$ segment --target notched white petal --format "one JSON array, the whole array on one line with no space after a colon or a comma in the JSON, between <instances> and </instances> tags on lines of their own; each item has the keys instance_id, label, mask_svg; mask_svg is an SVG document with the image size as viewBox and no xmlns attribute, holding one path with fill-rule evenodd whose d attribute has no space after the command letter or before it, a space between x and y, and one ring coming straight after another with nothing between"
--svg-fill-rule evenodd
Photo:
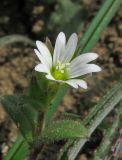
<instances>
[{"instance_id":1,"label":"notched white petal","mask_svg":"<svg viewBox=\"0 0 122 160\"><path fill-rule=\"evenodd\" d=\"M81 87L82 88L87 89L87 84L84 80L78 79L72 79L65 82L67 83L75 88Z\"/></svg>"},{"instance_id":2,"label":"notched white petal","mask_svg":"<svg viewBox=\"0 0 122 160\"><path fill-rule=\"evenodd\" d=\"M66 83L73 87L77 89L78 87L78 86L74 81L70 80L69 80L67 81L66 82Z\"/></svg>"},{"instance_id":3,"label":"notched white petal","mask_svg":"<svg viewBox=\"0 0 122 160\"><path fill-rule=\"evenodd\" d=\"M73 56L77 46L78 38L76 33L73 33L70 37L66 45L65 51L62 57L62 61L65 63L70 61L71 60Z\"/></svg>"},{"instance_id":4,"label":"notched white petal","mask_svg":"<svg viewBox=\"0 0 122 160\"><path fill-rule=\"evenodd\" d=\"M99 72L103 69L102 68L95 64L90 64L89 63L91 72Z\"/></svg>"},{"instance_id":5,"label":"notched white petal","mask_svg":"<svg viewBox=\"0 0 122 160\"><path fill-rule=\"evenodd\" d=\"M36 44L39 51L43 58L45 58L45 59L49 66L50 68L52 65L52 57L47 47L44 43L40 41L36 41Z\"/></svg>"},{"instance_id":6,"label":"notched white petal","mask_svg":"<svg viewBox=\"0 0 122 160\"><path fill-rule=\"evenodd\" d=\"M56 65L58 61L60 61L61 56L65 53L64 52L66 40L65 34L62 32L60 32L57 37L54 49L53 62L54 65Z\"/></svg>"},{"instance_id":7,"label":"notched white petal","mask_svg":"<svg viewBox=\"0 0 122 160\"><path fill-rule=\"evenodd\" d=\"M46 66L49 71L50 67L50 66L46 60L37 49L34 49L35 52L37 56L41 62L42 64Z\"/></svg>"},{"instance_id":8,"label":"notched white petal","mask_svg":"<svg viewBox=\"0 0 122 160\"><path fill-rule=\"evenodd\" d=\"M73 78L77 77L90 73L94 72L98 72L102 70L98 65L92 64L85 64L85 65L81 67L77 66L79 67L72 69L74 70L70 70L70 78Z\"/></svg>"},{"instance_id":9,"label":"notched white petal","mask_svg":"<svg viewBox=\"0 0 122 160\"><path fill-rule=\"evenodd\" d=\"M47 47L44 43L40 41L36 41L36 44L38 49L43 56L45 56L49 55L50 56L51 55Z\"/></svg>"},{"instance_id":10,"label":"notched white petal","mask_svg":"<svg viewBox=\"0 0 122 160\"><path fill-rule=\"evenodd\" d=\"M83 54L77 57L73 60L72 61L70 67L73 68L80 65L81 66L94 60L98 58L98 54L94 53L86 53L84 54Z\"/></svg>"},{"instance_id":11,"label":"notched white petal","mask_svg":"<svg viewBox=\"0 0 122 160\"><path fill-rule=\"evenodd\" d=\"M83 80L77 79L76 82L78 86L82 88L87 89L87 83Z\"/></svg>"},{"instance_id":12,"label":"notched white petal","mask_svg":"<svg viewBox=\"0 0 122 160\"><path fill-rule=\"evenodd\" d=\"M37 49L34 49L35 52L40 61L42 61L42 59L43 59L40 53ZM43 63L44 62L42 62L42 63Z\"/></svg>"},{"instance_id":13,"label":"notched white petal","mask_svg":"<svg viewBox=\"0 0 122 160\"><path fill-rule=\"evenodd\" d=\"M49 73L47 72L49 72L46 66L42 64L39 64L35 66L35 70L39 72Z\"/></svg>"}]
</instances>

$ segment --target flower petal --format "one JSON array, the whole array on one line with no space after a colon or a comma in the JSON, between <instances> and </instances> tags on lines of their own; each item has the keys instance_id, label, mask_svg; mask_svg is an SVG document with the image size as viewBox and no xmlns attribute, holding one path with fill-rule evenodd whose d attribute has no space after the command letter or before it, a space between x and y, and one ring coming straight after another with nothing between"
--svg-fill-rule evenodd
<instances>
[{"instance_id":1,"label":"flower petal","mask_svg":"<svg viewBox=\"0 0 122 160\"><path fill-rule=\"evenodd\" d=\"M87 89L87 84L84 80L78 79L72 79L65 82L67 83L75 88L78 88L78 86L82 88Z\"/></svg>"},{"instance_id":2,"label":"flower petal","mask_svg":"<svg viewBox=\"0 0 122 160\"><path fill-rule=\"evenodd\" d=\"M76 79L77 82L76 82L78 85L79 86L82 88L87 89L87 84L84 80Z\"/></svg>"},{"instance_id":3,"label":"flower petal","mask_svg":"<svg viewBox=\"0 0 122 160\"><path fill-rule=\"evenodd\" d=\"M54 51L53 59L53 63L55 66L60 59L58 58L61 57L64 53L65 46L66 40L65 34L62 32L61 31L58 35L57 39L56 40Z\"/></svg>"},{"instance_id":4,"label":"flower petal","mask_svg":"<svg viewBox=\"0 0 122 160\"><path fill-rule=\"evenodd\" d=\"M70 71L69 75L70 73L70 78L74 78L77 77L90 73L94 72L98 72L102 70L101 69L98 65L92 64L85 64L85 65L81 67L82 66L76 66L76 68L71 69L73 70L70 69L69 73Z\"/></svg>"},{"instance_id":5,"label":"flower petal","mask_svg":"<svg viewBox=\"0 0 122 160\"><path fill-rule=\"evenodd\" d=\"M36 41L36 44L38 49L42 56L43 57L50 68L52 67L52 58L50 53L46 45L40 41Z\"/></svg>"},{"instance_id":6,"label":"flower petal","mask_svg":"<svg viewBox=\"0 0 122 160\"><path fill-rule=\"evenodd\" d=\"M43 63L42 60L43 62L42 58L43 59L42 55L40 53L37 49L34 49L35 52L40 61Z\"/></svg>"},{"instance_id":7,"label":"flower petal","mask_svg":"<svg viewBox=\"0 0 122 160\"><path fill-rule=\"evenodd\" d=\"M41 72L48 73L49 71L45 65L40 63L41 64L36 65L35 68L36 71Z\"/></svg>"},{"instance_id":8,"label":"flower petal","mask_svg":"<svg viewBox=\"0 0 122 160\"><path fill-rule=\"evenodd\" d=\"M70 37L66 45L65 52L64 51L62 58L61 56L61 61L64 63L69 62L72 58L77 46L78 38L76 33L73 33Z\"/></svg>"},{"instance_id":9,"label":"flower petal","mask_svg":"<svg viewBox=\"0 0 122 160\"><path fill-rule=\"evenodd\" d=\"M42 63L42 64L46 66L49 71L50 67L47 61L46 60L37 49L34 49L35 52L37 56Z\"/></svg>"},{"instance_id":10,"label":"flower petal","mask_svg":"<svg viewBox=\"0 0 122 160\"><path fill-rule=\"evenodd\" d=\"M66 83L75 88L78 88L78 86L75 81L71 80L67 80L69 81L66 81Z\"/></svg>"},{"instance_id":11,"label":"flower petal","mask_svg":"<svg viewBox=\"0 0 122 160\"><path fill-rule=\"evenodd\" d=\"M98 56L98 54L94 53L87 53L83 54L77 57L73 60L72 60L70 65L71 69L75 67L76 66L82 65L90 62L91 61L95 60Z\"/></svg>"}]
</instances>

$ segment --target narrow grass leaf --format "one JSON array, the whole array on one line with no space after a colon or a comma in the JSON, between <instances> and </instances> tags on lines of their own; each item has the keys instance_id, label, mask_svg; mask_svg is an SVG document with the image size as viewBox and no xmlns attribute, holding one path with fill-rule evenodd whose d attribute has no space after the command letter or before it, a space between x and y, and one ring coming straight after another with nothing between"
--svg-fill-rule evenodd
<instances>
[{"instance_id":1,"label":"narrow grass leaf","mask_svg":"<svg viewBox=\"0 0 122 160\"><path fill-rule=\"evenodd\" d=\"M7 154L4 158L4 160L23 160L27 155L28 150L29 148L28 144L27 144L22 136L18 136L17 140L15 142L12 147L12 149L11 147Z\"/></svg>"},{"instance_id":2,"label":"narrow grass leaf","mask_svg":"<svg viewBox=\"0 0 122 160\"><path fill-rule=\"evenodd\" d=\"M90 26L81 39L80 43L79 44L79 49L80 53L84 53L88 52L93 48L97 41L98 41L99 37L114 15L122 3L122 1L120 0L108 0L110 1L105 1L99 12L97 14L90 25Z\"/></svg>"},{"instance_id":3,"label":"narrow grass leaf","mask_svg":"<svg viewBox=\"0 0 122 160\"><path fill-rule=\"evenodd\" d=\"M111 94L111 90L106 96L106 101L103 106L103 101L105 101L104 97L99 103L100 104L96 106L98 107L102 105L102 107L100 107L99 111L96 112L96 115L94 115L94 113L90 113L93 114L92 120L90 118L90 121L88 125L88 132L90 137L91 135L94 131L101 123L105 117L109 114L122 99L122 82L121 79L119 83L118 81L118 84L114 87L117 87L118 88L115 93L111 95L111 97L108 95ZM68 160L74 160L79 152L81 148L82 148L86 141L85 139L79 139L81 140L76 140L74 144L70 150L69 151L68 156ZM98 109L95 106L96 110ZM110 98L107 98L108 97Z\"/></svg>"}]
</instances>

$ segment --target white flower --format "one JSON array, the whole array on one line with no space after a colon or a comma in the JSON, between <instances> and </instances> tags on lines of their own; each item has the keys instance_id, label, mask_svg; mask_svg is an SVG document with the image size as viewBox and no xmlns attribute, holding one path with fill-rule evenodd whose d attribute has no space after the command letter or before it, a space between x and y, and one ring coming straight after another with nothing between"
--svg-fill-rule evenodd
<instances>
[{"instance_id":1,"label":"white flower","mask_svg":"<svg viewBox=\"0 0 122 160\"><path fill-rule=\"evenodd\" d=\"M77 34L73 33L70 37L67 43L66 42L66 38L64 33L62 32L60 32L56 40L53 56L51 54L49 50L45 44L40 41L36 41L36 43L38 50L36 49L34 50L36 54L41 62L37 66L36 64L35 70L39 72L43 72L47 74L46 77L46 78L59 82L66 83L74 87L75 88L81 87L85 89L87 88L87 84L84 80L80 79L80 77L86 74L92 73L93 72L97 72L101 71L101 68L97 65L93 64L89 64L89 62L94 60L99 56L95 53L88 53L82 54L73 59L74 51L75 53L77 45L78 39Z\"/></svg>"}]
</instances>

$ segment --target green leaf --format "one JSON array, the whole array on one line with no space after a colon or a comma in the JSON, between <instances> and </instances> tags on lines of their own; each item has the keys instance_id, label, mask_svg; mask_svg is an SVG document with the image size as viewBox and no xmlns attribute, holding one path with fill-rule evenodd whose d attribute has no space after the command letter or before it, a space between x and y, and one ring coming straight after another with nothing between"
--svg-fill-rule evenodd
<instances>
[{"instance_id":1,"label":"green leaf","mask_svg":"<svg viewBox=\"0 0 122 160\"><path fill-rule=\"evenodd\" d=\"M120 80L117 84L117 85L112 88L113 89L109 91L105 97L102 98L100 102L96 105L90 114L89 116L88 114L88 118L84 120L83 124L86 124L87 122L89 135L90 137L91 135L95 130L101 123L103 120L115 107L122 99L122 80ZM68 156L69 156L68 158L72 160L74 160L76 157L79 151L80 151L84 144L85 144L86 140L85 140L79 139L81 140L76 140L76 141L72 147L72 148L69 152Z\"/></svg>"},{"instance_id":2,"label":"green leaf","mask_svg":"<svg viewBox=\"0 0 122 160\"><path fill-rule=\"evenodd\" d=\"M21 103L22 101L23 105L27 106L28 105L33 108L33 109L37 111L41 111L44 112L45 108L42 104L39 103L41 102L35 99L32 99L32 97L26 96L22 96L21 99Z\"/></svg>"},{"instance_id":3,"label":"green leaf","mask_svg":"<svg viewBox=\"0 0 122 160\"><path fill-rule=\"evenodd\" d=\"M104 108L104 104L105 106L106 104L109 100L113 100L113 95L114 97L121 88L122 88L122 81L120 78L120 82L119 80L116 85L109 91L108 92L105 96L103 96L101 100L98 104L93 107L95 108L92 108L90 112L86 118L83 123L84 125L88 125L93 119L97 114L98 113Z\"/></svg>"},{"instance_id":4,"label":"green leaf","mask_svg":"<svg viewBox=\"0 0 122 160\"><path fill-rule=\"evenodd\" d=\"M34 132L36 128L38 120L37 118L39 118L37 116L38 114L36 110L27 103L28 104L23 104L23 106L21 110L27 119L28 121L31 125L32 131L32 135L34 135Z\"/></svg>"},{"instance_id":5,"label":"green leaf","mask_svg":"<svg viewBox=\"0 0 122 160\"><path fill-rule=\"evenodd\" d=\"M104 96L103 97L99 103L92 108L90 112L84 120L83 120L82 124L87 127L89 135L91 135L96 128L98 126L99 126L102 121L110 112L114 107L115 109L116 104L119 103L122 98L122 81L120 78L120 81ZM86 141L87 140L80 140L74 141L73 139L72 141L70 140L68 141L61 150L60 154L59 155L59 160L63 160L64 155L67 156L69 156L69 160L71 158L73 160L74 160L77 155L79 151L83 146ZM72 144L71 152L69 153L68 153L70 145Z\"/></svg>"},{"instance_id":6,"label":"green leaf","mask_svg":"<svg viewBox=\"0 0 122 160\"><path fill-rule=\"evenodd\" d=\"M104 129L104 136L100 145L98 149L97 147L97 151L96 149L94 160L104 159L109 152L113 143L113 139L115 142L115 138L118 134L119 129L121 128L122 122L122 103L120 102L121 103L117 105L116 112L117 110L115 118L111 125L109 123L109 125L106 129L104 128L102 126L102 129ZM118 145L119 147L119 144Z\"/></svg>"},{"instance_id":7,"label":"green leaf","mask_svg":"<svg viewBox=\"0 0 122 160\"><path fill-rule=\"evenodd\" d=\"M18 136L17 140L15 142L12 147L12 149L11 147L7 154L4 158L4 160L23 160L27 155L29 147L28 144L27 144L22 136Z\"/></svg>"},{"instance_id":8,"label":"green leaf","mask_svg":"<svg viewBox=\"0 0 122 160\"><path fill-rule=\"evenodd\" d=\"M87 130L79 121L69 120L59 120L55 122L53 122L48 126L45 128L40 137L40 140L43 141L52 141L65 139L70 138L87 138Z\"/></svg>"},{"instance_id":9,"label":"green leaf","mask_svg":"<svg viewBox=\"0 0 122 160\"><path fill-rule=\"evenodd\" d=\"M32 141L32 137L33 127L34 127L32 121L34 121L33 118L35 118L35 111L34 113L31 107L23 106L23 105L20 100L20 97L14 96L5 96L1 101L1 102L3 105L3 106L7 112L11 117L16 124L18 128L19 128L21 132L28 142ZM30 117L32 118L29 118Z\"/></svg>"}]
</instances>

